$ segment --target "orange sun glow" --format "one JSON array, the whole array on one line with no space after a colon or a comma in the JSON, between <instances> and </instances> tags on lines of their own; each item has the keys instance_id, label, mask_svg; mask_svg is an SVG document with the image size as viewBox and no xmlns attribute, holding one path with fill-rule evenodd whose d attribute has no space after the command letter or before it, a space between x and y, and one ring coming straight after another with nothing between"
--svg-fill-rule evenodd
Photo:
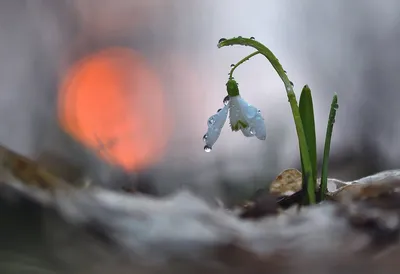
<instances>
[{"instance_id":1,"label":"orange sun glow","mask_svg":"<svg viewBox=\"0 0 400 274\"><path fill-rule=\"evenodd\" d=\"M137 171L145 168L159 160L162 156L166 146L171 128L171 121L167 112L163 88L157 76L140 55L131 49L123 48L109 48L87 57L72 66L63 80L59 91L58 110L60 124L64 130L81 143L90 149L97 152L100 157L113 164L118 165L128 171Z\"/></svg>"}]
</instances>

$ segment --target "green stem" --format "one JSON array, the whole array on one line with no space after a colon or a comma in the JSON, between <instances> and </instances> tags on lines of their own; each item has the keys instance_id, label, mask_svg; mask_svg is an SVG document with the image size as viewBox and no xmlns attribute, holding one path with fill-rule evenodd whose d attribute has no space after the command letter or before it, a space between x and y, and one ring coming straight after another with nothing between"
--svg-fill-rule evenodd
<instances>
[{"instance_id":1,"label":"green stem","mask_svg":"<svg viewBox=\"0 0 400 274\"><path fill-rule=\"evenodd\" d=\"M313 183L313 172L307 145L305 134L303 127L298 105L292 84L286 74L279 61L271 51L265 46L256 40L247 38L238 37L221 41L218 45L218 48L235 45L240 45L249 46L255 49L267 58L278 74L282 80L284 84L287 94L288 99L291 107L294 120L299 141L300 150L301 156L304 166L303 172L307 181L308 189L308 195L310 204L315 204L316 201L315 196L315 186Z\"/></svg>"},{"instance_id":2,"label":"green stem","mask_svg":"<svg viewBox=\"0 0 400 274\"><path fill-rule=\"evenodd\" d=\"M255 52L245 57L235 64L231 70L229 74L229 78L232 79L233 79L233 73L238 66L240 66L240 65L254 56L258 54L260 54L260 52L258 51Z\"/></svg>"}]
</instances>

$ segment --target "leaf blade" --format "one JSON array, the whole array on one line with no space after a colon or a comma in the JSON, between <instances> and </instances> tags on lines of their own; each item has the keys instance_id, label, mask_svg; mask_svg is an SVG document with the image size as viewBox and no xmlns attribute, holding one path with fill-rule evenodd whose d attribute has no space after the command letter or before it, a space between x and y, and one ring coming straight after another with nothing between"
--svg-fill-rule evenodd
<instances>
[{"instance_id":1,"label":"leaf blade","mask_svg":"<svg viewBox=\"0 0 400 274\"><path fill-rule=\"evenodd\" d=\"M324 148L323 161L322 165L321 178L320 194L321 202L325 197L327 190L328 167L329 160L330 148L332 135L333 131L333 127L335 122L336 112L339 106L338 105L338 98L336 93L333 97L330 109L329 117L328 121L326 134Z\"/></svg>"},{"instance_id":2,"label":"leaf blade","mask_svg":"<svg viewBox=\"0 0 400 274\"><path fill-rule=\"evenodd\" d=\"M317 152L316 143L315 122L313 106L313 102L310 88L306 84L302 90L300 97L299 104L299 109L302 122L306 139L309 157L311 163L312 169L312 174L308 175L311 176L313 185L309 185L311 181L310 181L302 187L306 194L311 191L315 191L316 187L317 169ZM303 173L303 181L305 182L307 181L306 174ZM303 170L303 161L301 161L302 168Z\"/></svg>"}]
</instances>

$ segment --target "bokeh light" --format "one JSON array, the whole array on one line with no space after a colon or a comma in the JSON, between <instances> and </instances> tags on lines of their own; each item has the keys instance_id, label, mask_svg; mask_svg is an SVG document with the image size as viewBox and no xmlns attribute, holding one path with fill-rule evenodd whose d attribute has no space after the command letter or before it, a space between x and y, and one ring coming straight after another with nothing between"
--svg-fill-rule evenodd
<instances>
[{"instance_id":1,"label":"bokeh light","mask_svg":"<svg viewBox=\"0 0 400 274\"><path fill-rule=\"evenodd\" d=\"M162 84L155 73L141 56L132 49L124 48L109 48L88 56L74 64L69 70L60 87L58 104L60 124L65 131L88 148L97 152L99 156L110 163L117 165L129 171L138 171L148 167L161 158L165 149L171 129L171 119L168 113Z\"/></svg>"}]
</instances>

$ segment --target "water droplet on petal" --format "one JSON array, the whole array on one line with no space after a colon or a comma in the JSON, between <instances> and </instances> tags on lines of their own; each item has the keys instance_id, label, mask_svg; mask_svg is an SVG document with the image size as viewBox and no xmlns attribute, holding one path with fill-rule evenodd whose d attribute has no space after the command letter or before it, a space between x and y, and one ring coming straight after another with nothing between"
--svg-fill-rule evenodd
<instances>
[{"instance_id":1,"label":"water droplet on petal","mask_svg":"<svg viewBox=\"0 0 400 274\"><path fill-rule=\"evenodd\" d=\"M206 142L208 138L208 136L206 133L203 137L203 142Z\"/></svg>"},{"instance_id":2,"label":"water droplet on petal","mask_svg":"<svg viewBox=\"0 0 400 274\"><path fill-rule=\"evenodd\" d=\"M214 117L210 117L208 120L208 126L212 126L215 122L215 118Z\"/></svg>"},{"instance_id":3,"label":"water droplet on petal","mask_svg":"<svg viewBox=\"0 0 400 274\"><path fill-rule=\"evenodd\" d=\"M221 108L220 107L217 111L217 113L221 111L223 109Z\"/></svg>"},{"instance_id":4,"label":"water droplet on petal","mask_svg":"<svg viewBox=\"0 0 400 274\"><path fill-rule=\"evenodd\" d=\"M251 40L255 40L255 37L251 36L253 37L250 37Z\"/></svg>"},{"instance_id":5,"label":"water droplet on petal","mask_svg":"<svg viewBox=\"0 0 400 274\"><path fill-rule=\"evenodd\" d=\"M261 111L259 110L256 111L258 112L256 113L261 114Z\"/></svg>"},{"instance_id":6,"label":"water droplet on petal","mask_svg":"<svg viewBox=\"0 0 400 274\"><path fill-rule=\"evenodd\" d=\"M230 99L229 96L226 96L223 100L223 104L226 105L228 104Z\"/></svg>"},{"instance_id":7,"label":"water droplet on petal","mask_svg":"<svg viewBox=\"0 0 400 274\"><path fill-rule=\"evenodd\" d=\"M227 40L226 38L223 38L219 39L218 43L221 43Z\"/></svg>"},{"instance_id":8,"label":"water droplet on petal","mask_svg":"<svg viewBox=\"0 0 400 274\"><path fill-rule=\"evenodd\" d=\"M251 119L257 115L257 111L259 111L254 107L250 105L245 109L245 114L247 118Z\"/></svg>"},{"instance_id":9,"label":"water droplet on petal","mask_svg":"<svg viewBox=\"0 0 400 274\"><path fill-rule=\"evenodd\" d=\"M205 146L204 147L204 151L207 152L211 152L212 151L212 147L207 145Z\"/></svg>"},{"instance_id":10,"label":"water droplet on petal","mask_svg":"<svg viewBox=\"0 0 400 274\"><path fill-rule=\"evenodd\" d=\"M251 135L255 135L256 133L255 129L254 128L250 128L249 131Z\"/></svg>"}]
</instances>

